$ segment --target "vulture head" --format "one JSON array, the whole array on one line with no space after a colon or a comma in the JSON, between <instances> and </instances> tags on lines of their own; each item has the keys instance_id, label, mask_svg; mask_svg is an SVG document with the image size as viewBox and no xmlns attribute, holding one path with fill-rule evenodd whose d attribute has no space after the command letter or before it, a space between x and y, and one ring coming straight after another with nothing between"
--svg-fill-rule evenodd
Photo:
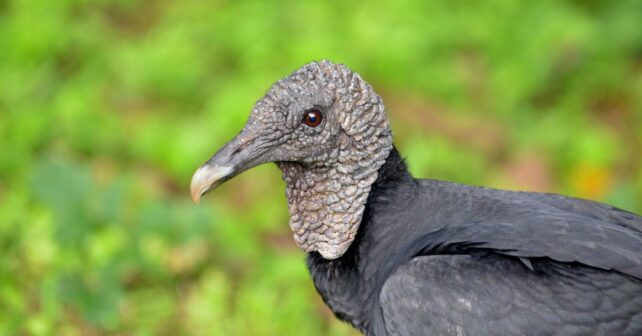
<instances>
[{"instance_id":1,"label":"vulture head","mask_svg":"<svg viewBox=\"0 0 642 336\"><path fill-rule=\"evenodd\" d=\"M191 183L191 196L196 203L201 196L227 180L248 169L267 162L275 162L282 172L290 214L290 224L296 244L306 252L316 251L326 259L336 259L346 252L356 235L371 186L375 182L378 172L392 149L392 136L382 100L361 77L343 65L323 61L307 64L287 77L276 82L255 105L246 124L240 133L220 149L194 173Z\"/></svg>"}]
</instances>

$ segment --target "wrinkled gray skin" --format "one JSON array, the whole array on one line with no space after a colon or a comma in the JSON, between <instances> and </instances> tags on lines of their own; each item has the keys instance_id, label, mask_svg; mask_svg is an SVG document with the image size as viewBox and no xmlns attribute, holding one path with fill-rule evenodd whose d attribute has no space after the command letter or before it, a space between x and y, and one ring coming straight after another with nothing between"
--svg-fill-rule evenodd
<instances>
[{"instance_id":1,"label":"wrinkled gray skin","mask_svg":"<svg viewBox=\"0 0 642 336\"><path fill-rule=\"evenodd\" d=\"M364 80L344 66L322 61L310 63L272 86L263 98L257 102L243 131L208 162L209 166L224 166L231 160L238 164L228 178L250 167L266 162L276 162L283 174L290 213L290 224L296 244L306 252L319 252L325 259L334 259L344 254L356 235L371 185L377 179L377 171L384 162L392 147L392 136L381 99ZM312 109L320 110L323 115L323 122L317 127L310 127L302 123L305 113ZM212 187L206 185L206 189L196 188L196 198Z\"/></svg>"}]
</instances>

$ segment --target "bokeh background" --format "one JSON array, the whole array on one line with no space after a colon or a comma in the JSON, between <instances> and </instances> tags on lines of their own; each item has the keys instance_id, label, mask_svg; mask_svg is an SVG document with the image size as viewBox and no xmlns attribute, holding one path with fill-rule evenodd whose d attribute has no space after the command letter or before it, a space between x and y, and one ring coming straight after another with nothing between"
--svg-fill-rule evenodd
<instances>
[{"instance_id":1,"label":"bokeh background","mask_svg":"<svg viewBox=\"0 0 642 336\"><path fill-rule=\"evenodd\" d=\"M260 166L234 179L206 197L199 208L190 202L188 188L192 172L241 128L253 104L273 82L312 60L329 59L346 64L367 79L385 99L397 144L415 175L511 189L555 192L604 201L641 214L642 210L642 1L557 0L519 1L304 1L0 0L0 335L355 335L351 328L335 320L317 296L304 264L304 254L296 249L291 238L283 183L275 165Z\"/></svg>"}]
</instances>

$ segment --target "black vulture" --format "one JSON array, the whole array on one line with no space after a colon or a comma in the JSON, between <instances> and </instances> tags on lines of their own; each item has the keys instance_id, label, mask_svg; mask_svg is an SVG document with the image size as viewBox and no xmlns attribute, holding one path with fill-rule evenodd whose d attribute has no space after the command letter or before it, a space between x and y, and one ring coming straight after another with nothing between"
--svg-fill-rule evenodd
<instances>
[{"instance_id":1,"label":"black vulture","mask_svg":"<svg viewBox=\"0 0 642 336\"><path fill-rule=\"evenodd\" d=\"M195 172L191 185L192 198L197 203L203 194L243 171L266 162L275 162L282 172L290 214L290 224L296 244L308 254L307 263L316 289L336 316L369 335L642 335L642 217L601 203L551 194L507 191L412 177L394 144L383 102L370 85L344 65L321 61L308 64L273 85L256 104L244 129Z\"/></svg>"}]
</instances>

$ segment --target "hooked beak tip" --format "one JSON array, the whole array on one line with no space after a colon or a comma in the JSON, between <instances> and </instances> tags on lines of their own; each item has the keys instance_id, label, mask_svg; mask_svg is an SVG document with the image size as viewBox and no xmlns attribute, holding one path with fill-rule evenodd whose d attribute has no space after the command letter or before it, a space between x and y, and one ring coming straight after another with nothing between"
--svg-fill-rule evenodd
<instances>
[{"instance_id":1,"label":"hooked beak tip","mask_svg":"<svg viewBox=\"0 0 642 336\"><path fill-rule=\"evenodd\" d=\"M198 169L194 174L191 181L190 190L191 196L194 203L199 204L202 195L206 193L222 182L224 178L230 175L233 171L233 167L223 166L212 166L208 164L205 164Z\"/></svg>"},{"instance_id":2,"label":"hooked beak tip","mask_svg":"<svg viewBox=\"0 0 642 336\"><path fill-rule=\"evenodd\" d=\"M201 196L200 192L196 192L192 191L191 194L192 201L197 205L201 204L200 203Z\"/></svg>"}]
</instances>

